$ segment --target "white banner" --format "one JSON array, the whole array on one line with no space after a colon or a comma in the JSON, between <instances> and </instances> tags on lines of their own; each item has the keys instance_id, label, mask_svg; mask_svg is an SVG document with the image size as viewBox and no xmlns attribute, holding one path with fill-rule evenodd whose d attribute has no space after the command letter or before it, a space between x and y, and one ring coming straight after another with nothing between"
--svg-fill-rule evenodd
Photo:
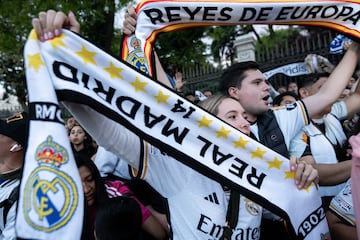
<instances>
[{"instance_id":1,"label":"white banner","mask_svg":"<svg viewBox=\"0 0 360 240\"><path fill-rule=\"evenodd\" d=\"M266 78L267 79L268 79L277 74L283 74L288 76L291 77L307 74L309 73L304 62L296 62L298 63L293 63L282 66L276 68L263 73Z\"/></svg>"}]
</instances>

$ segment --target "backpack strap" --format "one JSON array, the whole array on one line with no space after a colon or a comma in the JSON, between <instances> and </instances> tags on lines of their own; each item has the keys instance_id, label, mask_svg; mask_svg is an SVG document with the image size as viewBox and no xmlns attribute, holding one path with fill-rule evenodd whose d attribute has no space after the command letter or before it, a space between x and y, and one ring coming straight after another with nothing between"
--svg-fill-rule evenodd
<instances>
[{"instance_id":1,"label":"backpack strap","mask_svg":"<svg viewBox=\"0 0 360 240\"><path fill-rule=\"evenodd\" d=\"M19 196L19 191L20 185L19 185L15 187L10 194L8 199L6 199L1 202L0 203L0 208L3 208L3 222L5 226L6 224L7 215L10 209L14 203L18 200Z\"/></svg>"},{"instance_id":2,"label":"backpack strap","mask_svg":"<svg viewBox=\"0 0 360 240\"><path fill-rule=\"evenodd\" d=\"M230 196L226 218L226 224L223 229L223 233L221 237L220 236L220 240L230 240L238 221L239 210L240 200L240 193L236 191L232 190L231 189Z\"/></svg>"}]
</instances>

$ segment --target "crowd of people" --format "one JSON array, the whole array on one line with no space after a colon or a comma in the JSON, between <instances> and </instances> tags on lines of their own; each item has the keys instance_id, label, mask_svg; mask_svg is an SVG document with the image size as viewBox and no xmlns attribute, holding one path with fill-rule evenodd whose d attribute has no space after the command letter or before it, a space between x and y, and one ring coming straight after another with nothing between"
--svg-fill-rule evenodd
<instances>
[{"instance_id":1,"label":"crowd of people","mask_svg":"<svg viewBox=\"0 0 360 240\"><path fill-rule=\"evenodd\" d=\"M73 114L65 124L80 176L86 201L83 225L83 239L241 239L291 239L286 223L281 218L234 190L195 171L119 124L93 110L67 101L64 106ZM295 173L294 187L301 189L317 183L332 239L358 239L360 230L356 228L356 217L360 219L360 185L357 181L360 177L360 123L358 119L360 111L360 76L355 74L360 52L360 46L354 41L346 51L342 59L334 68L323 70L318 68L306 76L301 83L291 83L287 88L279 89L276 97L271 99L270 86L257 63L252 61L236 63L226 69L221 77L218 92L207 90L196 100L179 91L183 88L182 75L178 73L171 76L160 66L156 66L157 71L162 71L158 80L170 87L207 111L255 140L289 159L289 169ZM0 205L3 209L0 219L1 239L16 239L15 229L16 201L27 140L28 117L25 112L0 122ZM68 16L61 12L51 10L41 13L32 23L40 41L46 41L61 35L61 27L80 33L80 25L71 11ZM123 34L132 34L136 27L136 14L133 7L129 7L124 20ZM142 178L134 178L134 172ZM146 165L146 169L138 167Z\"/></svg>"}]
</instances>

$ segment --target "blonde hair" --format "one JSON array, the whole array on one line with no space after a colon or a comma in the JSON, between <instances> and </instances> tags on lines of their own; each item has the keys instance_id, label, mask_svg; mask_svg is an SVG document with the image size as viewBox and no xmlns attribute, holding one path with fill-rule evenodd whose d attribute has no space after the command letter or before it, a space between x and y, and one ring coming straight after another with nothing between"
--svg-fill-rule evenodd
<instances>
[{"instance_id":1,"label":"blonde hair","mask_svg":"<svg viewBox=\"0 0 360 240\"><path fill-rule=\"evenodd\" d=\"M209 112L217 116L219 108L218 110L219 105L224 101L222 100L229 98L233 99L233 98L227 95L219 94L220 95L215 95L211 96L204 100L199 102L198 105Z\"/></svg>"}]
</instances>

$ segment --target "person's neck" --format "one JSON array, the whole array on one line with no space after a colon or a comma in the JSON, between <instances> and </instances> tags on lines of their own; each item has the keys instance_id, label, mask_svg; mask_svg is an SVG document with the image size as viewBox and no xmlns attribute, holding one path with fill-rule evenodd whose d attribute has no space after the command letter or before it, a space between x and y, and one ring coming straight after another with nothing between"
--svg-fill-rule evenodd
<instances>
[{"instance_id":1,"label":"person's neck","mask_svg":"<svg viewBox=\"0 0 360 240\"><path fill-rule=\"evenodd\" d=\"M80 144L73 144L74 150L76 151L80 151L84 149L84 144L82 143Z\"/></svg>"}]
</instances>

